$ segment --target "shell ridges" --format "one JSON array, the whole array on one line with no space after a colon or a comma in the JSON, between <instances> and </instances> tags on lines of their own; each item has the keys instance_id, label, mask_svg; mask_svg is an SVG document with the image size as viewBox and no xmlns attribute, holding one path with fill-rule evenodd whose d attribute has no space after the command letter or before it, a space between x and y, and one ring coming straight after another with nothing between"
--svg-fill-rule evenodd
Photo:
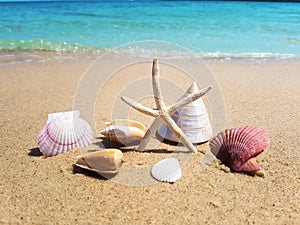
<instances>
[{"instance_id":1,"label":"shell ridges","mask_svg":"<svg viewBox=\"0 0 300 225\"><path fill-rule=\"evenodd\" d=\"M178 180L182 177L182 173L179 162L176 158L167 158L165 159L160 161L154 165L153 166L151 169L151 175L156 179L163 182L174 182Z\"/></svg>"},{"instance_id":2,"label":"shell ridges","mask_svg":"<svg viewBox=\"0 0 300 225\"><path fill-rule=\"evenodd\" d=\"M226 165L236 172L254 172L260 170L260 166L256 161L255 157L265 150L269 144L269 138L266 132L260 128L249 126L245 126L243 127L227 129L216 136L210 141L210 148L212 153Z\"/></svg>"},{"instance_id":3,"label":"shell ridges","mask_svg":"<svg viewBox=\"0 0 300 225\"><path fill-rule=\"evenodd\" d=\"M49 114L47 122L45 126L41 131L38 136L38 145L40 150L44 156L54 156L63 153L72 149L76 147L85 147L92 143L92 131L90 125L84 120L79 117L80 114L78 110L65 112Z\"/></svg>"}]
</instances>

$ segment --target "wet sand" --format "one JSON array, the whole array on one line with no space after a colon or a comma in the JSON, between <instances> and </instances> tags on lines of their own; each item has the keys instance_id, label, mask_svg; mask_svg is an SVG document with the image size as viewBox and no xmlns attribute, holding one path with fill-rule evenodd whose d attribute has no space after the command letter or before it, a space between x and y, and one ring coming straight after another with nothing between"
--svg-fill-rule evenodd
<instances>
[{"instance_id":1,"label":"wet sand","mask_svg":"<svg viewBox=\"0 0 300 225\"><path fill-rule=\"evenodd\" d=\"M97 174L84 172L73 167L77 155L81 154L81 149L76 149L58 156L45 158L40 154L37 144L37 135L45 124L48 113L72 110L79 91L78 87L83 76L90 72L94 60L82 58L66 58L62 60L50 56L49 60L15 63L2 63L0 67L1 116L0 121L1 142L0 169L0 224L221 224L297 224L300 220L300 171L299 137L300 133L300 61L257 62L233 60L224 62L211 60L205 62L217 82L213 84L213 90L208 95L214 96L218 89L222 95L226 112L224 121L216 115L217 109L211 114L215 134L223 126L227 128L248 125L260 127L270 135L270 146L257 159L265 171L265 177L251 176L245 174L229 172L216 160L205 162L205 153L208 149L207 143L197 146L198 153L187 154L184 148L163 143L149 152L141 153L127 150L123 152L126 160L118 176L109 181ZM114 117L125 115L149 125L151 118L131 110L123 103L119 101L119 96L125 94L136 99L151 89L150 77L151 63L143 63L131 68L116 69L115 75L108 79L97 94L96 102L90 102L86 96L86 104L92 104L95 111L93 118L96 132L105 127L103 123ZM184 150L179 156L182 164L182 178L173 184L156 182L147 172L154 163L175 153L180 149ZM162 66L162 77L167 79L166 83L172 87L173 83L180 87L172 99L167 89L164 93L172 101L180 96L191 83L191 79L172 67ZM150 76L144 89L137 81L136 76ZM154 108L154 102L150 95L140 100L144 104ZM210 106L213 111L216 103L211 103L209 97L205 100ZM114 60L105 62L108 67L114 67ZM134 90L126 88L130 83ZM97 142L103 142L99 134ZM82 111L82 119L87 114ZM125 170L133 172L128 174Z\"/></svg>"}]
</instances>

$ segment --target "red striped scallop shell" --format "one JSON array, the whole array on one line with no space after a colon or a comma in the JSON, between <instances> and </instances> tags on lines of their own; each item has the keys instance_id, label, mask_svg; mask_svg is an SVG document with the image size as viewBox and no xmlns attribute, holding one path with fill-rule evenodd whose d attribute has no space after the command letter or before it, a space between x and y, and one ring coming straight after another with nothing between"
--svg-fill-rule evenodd
<instances>
[{"instance_id":1,"label":"red striped scallop shell","mask_svg":"<svg viewBox=\"0 0 300 225\"><path fill-rule=\"evenodd\" d=\"M79 117L80 113L76 110L77 111L73 111L49 114L47 123L39 134L38 139L38 145L40 150L44 156L54 156L63 153L72 149L76 147L85 147L92 143L92 131L90 125L84 120Z\"/></svg>"},{"instance_id":2,"label":"red striped scallop shell","mask_svg":"<svg viewBox=\"0 0 300 225\"><path fill-rule=\"evenodd\" d=\"M210 148L212 153L226 165L236 172L254 172L260 170L260 166L256 161L255 157L265 150L269 144L269 138L267 133L263 130L259 128L248 126L243 127L228 129L220 133L210 141Z\"/></svg>"}]
</instances>

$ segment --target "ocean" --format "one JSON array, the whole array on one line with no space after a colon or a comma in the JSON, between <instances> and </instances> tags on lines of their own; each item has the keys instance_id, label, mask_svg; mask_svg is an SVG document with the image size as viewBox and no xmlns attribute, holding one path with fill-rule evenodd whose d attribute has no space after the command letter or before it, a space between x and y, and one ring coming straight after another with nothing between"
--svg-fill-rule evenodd
<instances>
[{"instance_id":1,"label":"ocean","mask_svg":"<svg viewBox=\"0 0 300 225\"><path fill-rule=\"evenodd\" d=\"M270 2L218 1L39 1L26 2L0 2L1 13L0 28L0 52L17 51L43 51L87 53L102 53L129 43L153 40L168 42L179 45L204 57L248 58L255 57L296 58L300 57L300 3ZM139 50L143 50L142 44Z\"/></svg>"}]
</instances>

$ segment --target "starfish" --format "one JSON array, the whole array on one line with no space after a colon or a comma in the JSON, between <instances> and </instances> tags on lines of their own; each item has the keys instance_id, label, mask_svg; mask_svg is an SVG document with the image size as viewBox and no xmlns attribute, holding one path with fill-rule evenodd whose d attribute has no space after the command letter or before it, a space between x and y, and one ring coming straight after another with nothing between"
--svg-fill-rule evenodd
<instances>
[{"instance_id":1,"label":"starfish","mask_svg":"<svg viewBox=\"0 0 300 225\"><path fill-rule=\"evenodd\" d=\"M154 96L155 101L157 109L152 109L141 104L127 97L123 96L121 98L123 101L138 111L156 118L152 123L149 128L146 132L144 137L141 141L140 145L135 149L138 151L144 151L153 134L154 134L162 123L163 122L178 138L189 150L193 152L197 152L197 150L181 129L180 129L171 116L175 111L184 106L192 102L206 94L211 89L211 85L195 93L191 94L168 106L164 102L161 90L159 78L159 69L158 60L154 58L152 68L152 84Z\"/></svg>"}]
</instances>

